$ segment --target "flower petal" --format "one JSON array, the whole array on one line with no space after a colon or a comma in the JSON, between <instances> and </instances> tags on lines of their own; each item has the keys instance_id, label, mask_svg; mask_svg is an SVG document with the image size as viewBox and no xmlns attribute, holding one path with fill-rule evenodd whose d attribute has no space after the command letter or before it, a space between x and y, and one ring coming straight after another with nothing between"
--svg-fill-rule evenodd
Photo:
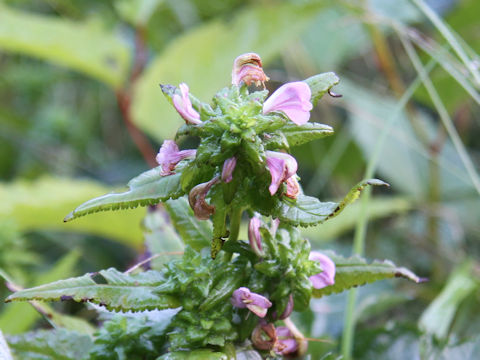
<instances>
[{"instance_id":1,"label":"flower petal","mask_svg":"<svg viewBox=\"0 0 480 360\"><path fill-rule=\"evenodd\" d=\"M181 95L176 94L172 96L172 101L177 111L188 124L198 125L202 123L200 120L200 116L198 112L192 108L192 104L189 97L189 89L187 84L183 83L179 85Z\"/></svg>"},{"instance_id":2,"label":"flower petal","mask_svg":"<svg viewBox=\"0 0 480 360\"><path fill-rule=\"evenodd\" d=\"M310 112L313 107L310 101L311 95L310 87L304 82L294 82L285 84L279 88L264 102L263 109L264 114L274 111L283 111L292 121L298 125L303 125L310 119Z\"/></svg>"},{"instance_id":3,"label":"flower petal","mask_svg":"<svg viewBox=\"0 0 480 360\"><path fill-rule=\"evenodd\" d=\"M282 152L266 151L266 159L267 165L271 175L272 180L269 189L271 195L274 195L277 191L281 183L285 181L296 173L298 166L296 160L290 155Z\"/></svg>"},{"instance_id":4,"label":"flower petal","mask_svg":"<svg viewBox=\"0 0 480 360\"><path fill-rule=\"evenodd\" d=\"M236 166L237 161L236 157L232 157L224 161L221 177L223 182L228 183L233 180L233 172Z\"/></svg>"},{"instance_id":5,"label":"flower petal","mask_svg":"<svg viewBox=\"0 0 480 360\"><path fill-rule=\"evenodd\" d=\"M162 145L156 157L157 162L162 168L161 175L164 176L173 174L173 171L178 163L182 160L188 157L194 157L196 154L196 150L184 150L180 151L176 143L172 140L165 140Z\"/></svg>"},{"instance_id":6,"label":"flower petal","mask_svg":"<svg viewBox=\"0 0 480 360\"><path fill-rule=\"evenodd\" d=\"M262 223L260 218L259 218L255 216L250 219L250 220L248 228L248 232L249 242L252 249L258 256L263 256L263 249L262 245L260 232L259 230Z\"/></svg>"},{"instance_id":7,"label":"flower petal","mask_svg":"<svg viewBox=\"0 0 480 360\"><path fill-rule=\"evenodd\" d=\"M335 263L327 256L319 252L311 251L309 256L309 260L318 261L321 266L323 271L321 273L314 275L309 278L312 284L315 289L319 289L335 284L335 271L336 273Z\"/></svg>"}]
</instances>

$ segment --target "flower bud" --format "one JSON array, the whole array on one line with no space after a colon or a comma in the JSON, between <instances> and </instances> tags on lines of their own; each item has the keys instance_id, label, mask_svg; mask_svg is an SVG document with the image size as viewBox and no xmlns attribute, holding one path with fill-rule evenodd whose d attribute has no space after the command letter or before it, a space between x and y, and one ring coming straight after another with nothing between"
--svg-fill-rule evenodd
<instances>
[{"instance_id":1,"label":"flower bud","mask_svg":"<svg viewBox=\"0 0 480 360\"><path fill-rule=\"evenodd\" d=\"M259 324L255 328L252 333L251 339L253 344L257 349L270 351L274 348L277 342L277 337L275 328L272 323L266 323L265 320L261 320Z\"/></svg>"},{"instance_id":2,"label":"flower bud","mask_svg":"<svg viewBox=\"0 0 480 360\"><path fill-rule=\"evenodd\" d=\"M298 350L299 346L298 342L297 342L292 333L287 327L277 327L276 329L277 341L275 345L274 350L277 354L284 355L293 354Z\"/></svg>"},{"instance_id":3,"label":"flower bud","mask_svg":"<svg viewBox=\"0 0 480 360\"><path fill-rule=\"evenodd\" d=\"M323 271L320 273L309 277L312 284L315 289L321 289L328 286L335 284L335 271L336 273L335 263L327 256L319 252L311 251L309 255L309 260L311 260L319 262L321 266Z\"/></svg>"},{"instance_id":4,"label":"flower bud","mask_svg":"<svg viewBox=\"0 0 480 360\"><path fill-rule=\"evenodd\" d=\"M233 172L236 166L237 161L236 157L232 157L224 161L221 177L223 182L228 183L233 180Z\"/></svg>"},{"instance_id":5,"label":"flower bud","mask_svg":"<svg viewBox=\"0 0 480 360\"><path fill-rule=\"evenodd\" d=\"M290 294L289 297L289 299L286 307L284 311L280 316L279 319L282 320L289 317L291 314L293 310L294 306L294 302L292 294Z\"/></svg>"},{"instance_id":6,"label":"flower bud","mask_svg":"<svg viewBox=\"0 0 480 360\"><path fill-rule=\"evenodd\" d=\"M220 181L218 176L217 176L208 182L199 184L192 188L189 194L189 203L194 212L196 217L201 220L207 220L215 211L215 207L207 203L205 199L207 194L212 186Z\"/></svg>"},{"instance_id":7,"label":"flower bud","mask_svg":"<svg viewBox=\"0 0 480 360\"><path fill-rule=\"evenodd\" d=\"M236 290L232 293L231 301L232 305L238 308L247 308L251 311L258 316L262 318L266 316L268 310L273 304L265 297L261 295L251 292L247 287L241 287Z\"/></svg>"},{"instance_id":8,"label":"flower bud","mask_svg":"<svg viewBox=\"0 0 480 360\"><path fill-rule=\"evenodd\" d=\"M275 111L280 111L286 114L288 118L298 125L302 125L309 121L311 111L313 107L310 101L311 95L311 88L304 82L301 81L297 82L292 82L283 85L279 88L264 102L263 109L264 114Z\"/></svg>"},{"instance_id":9,"label":"flower bud","mask_svg":"<svg viewBox=\"0 0 480 360\"><path fill-rule=\"evenodd\" d=\"M297 198L299 193L300 193L300 186L296 177L296 175L292 176L286 180L287 188L286 196L290 198L295 199Z\"/></svg>"},{"instance_id":10,"label":"flower bud","mask_svg":"<svg viewBox=\"0 0 480 360\"><path fill-rule=\"evenodd\" d=\"M249 242L251 247L255 254L256 254L261 257L264 255L263 250L261 239L260 231L261 221L258 217L254 216L250 220L248 228L248 232Z\"/></svg>"},{"instance_id":11,"label":"flower bud","mask_svg":"<svg viewBox=\"0 0 480 360\"><path fill-rule=\"evenodd\" d=\"M181 95L174 94L172 98L173 104L177 111L182 117L186 122L188 124L197 125L202 124L199 113L193 109L191 101L189 97L189 89L187 84L183 83L179 85Z\"/></svg>"},{"instance_id":12,"label":"flower bud","mask_svg":"<svg viewBox=\"0 0 480 360\"><path fill-rule=\"evenodd\" d=\"M156 157L157 162L162 168L161 175L164 176L173 174L173 171L178 163L182 160L188 157L196 157L196 150L182 150L180 151L176 143L172 140L165 140L162 145Z\"/></svg>"},{"instance_id":13,"label":"flower bud","mask_svg":"<svg viewBox=\"0 0 480 360\"><path fill-rule=\"evenodd\" d=\"M254 84L259 87L261 83L264 87L264 82L270 80L263 71L261 59L259 55L255 53L247 53L239 56L235 59L233 68L232 73L232 84L239 86L244 83L248 86Z\"/></svg>"}]
</instances>

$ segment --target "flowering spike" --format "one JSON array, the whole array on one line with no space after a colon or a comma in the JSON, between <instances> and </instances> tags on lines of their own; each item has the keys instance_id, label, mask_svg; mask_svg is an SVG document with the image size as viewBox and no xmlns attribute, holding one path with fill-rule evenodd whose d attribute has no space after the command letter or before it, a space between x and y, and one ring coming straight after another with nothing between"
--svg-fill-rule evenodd
<instances>
[{"instance_id":1,"label":"flowering spike","mask_svg":"<svg viewBox=\"0 0 480 360\"><path fill-rule=\"evenodd\" d=\"M256 254L261 257L265 254L263 254L263 249L262 245L260 231L259 231L261 224L261 219L255 216L250 219L250 220L248 228L248 232L249 242L252 249L255 253Z\"/></svg>"},{"instance_id":2,"label":"flowering spike","mask_svg":"<svg viewBox=\"0 0 480 360\"><path fill-rule=\"evenodd\" d=\"M179 86L182 95L174 94L172 98L173 103L177 111L188 124L197 125L202 124L199 113L193 109L191 101L189 97L189 89L186 83L181 83Z\"/></svg>"},{"instance_id":3,"label":"flowering spike","mask_svg":"<svg viewBox=\"0 0 480 360\"><path fill-rule=\"evenodd\" d=\"M174 140L165 140L162 145L156 157L156 161L162 168L161 175L165 176L173 174L173 171L178 163L182 160L188 157L196 157L196 150L180 150Z\"/></svg>"},{"instance_id":4,"label":"flowering spike","mask_svg":"<svg viewBox=\"0 0 480 360\"><path fill-rule=\"evenodd\" d=\"M236 157L232 157L224 161L221 177L223 182L228 183L233 180L233 172L236 166L237 161Z\"/></svg>"},{"instance_id":5,"label":"flowering spike","mask_svg":"<svg viewBox=\"0 0 480 360\"><path fill-rule=\"evenodd\" d=\"M261 295L251 292L248 288L244 287L240 287L233 292L231 300L232 305L239 308L247 308L251 311L258 316L262 318L266 316L268 310L273 304L265 297Z\"/></svg>"},{"instance_id":6,"label":"flowering spike","mask_svg":"<svg viewBox=\"0 0 480 360\"><path fill-rule=\"evenodd\" d=\"M319 262L321 266L323 271L321 273L314 275L309 278L312 284L315 289L319 289L335 284L335 271L336 273L335 263L327 256L319 252L311 251L309 256L309 260L311 260Z\"/></svg>"},{"instance_id":7,"label":"flowering spike","mask_svg":"<svg viewBox=\"0 0 480 360\"><path fill-rule=\"evenodd\" d=\"M196 217L201 220L207 220L215 211L215 207L207 203L205 199L207 194L212 186L220 181L218 176L217 176L208 182L199 184L192 188L189 194L189 203L194 212Z\"/></svg>"},{"instance_id":8,"label":"flowering spike","mask_svg":"<svg viewBox=\"0 0 480 360\"><path fill-rule=\"evenodd\" d=\"M249 87L252 83L259 87L261 83L265 88L264 82L270 80L263 71L261 59L259 55L255 53L247 53L239 56L235 59L233 68L232 73L232 84L239 86L244 83Z\"/></svg>"},{"instance_id":9,"label":"flowering spike","mask_svg":"<svg viewBox=\"0 0 480 360\"><path fill-rule=\"evenodd\" d=\"M279 88L264 102L263 109L264 114L275 111L280 111L285 113L292 121L298 125L302 125L309 121L310 116L310 112L313 107L310 101L311 95L310 87L304 82L300 81L301 82L293 82L285 84Z\"/></svg>"},{"instance_id":10,"label":"flowering spike","mask_svg":"<svg viewBox=\"0 0 480 360\"><path fill-rule=\"evenodd\" d=\"M297 170L298 166L296 160L290 155L282 152L266 151L267 161L268 168L270 172L272 180L269 189L271 195L274 195L277 191L282 182L287 181L290 177L294 176Z\"/></svg>"}]
</instances>

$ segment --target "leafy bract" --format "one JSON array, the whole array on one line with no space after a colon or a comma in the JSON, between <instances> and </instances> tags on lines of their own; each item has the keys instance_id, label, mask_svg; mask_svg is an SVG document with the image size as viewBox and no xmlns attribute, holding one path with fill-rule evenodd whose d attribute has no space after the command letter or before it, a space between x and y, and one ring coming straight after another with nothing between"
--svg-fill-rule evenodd
<instances>
[{"instance_id":1,"label":"leafy bract","mask_svg":"<svg viewBox=\"0 0 480 360\"><path fill-rule=\"evenodd\" d=\"M120 193L110 193L88 201L79 206L64 219L65 222L84 215L100 211L121 209L134 208L140 205L151 205L172 198L177 198L183 194L180 183L180 173L167 176L160 176L161 167L157 167L141 174L130 181L127 186L130 190Z\"/></svg>"},{"instance_id":2,"label":"leafy bract","mask_svg":"<svg viewBox=\"0 0 480 360\"><path fill-rule=\"evenodd\" d=\"M312 226L323 222L338 215L348 205L356 200L364 188L369 185L381 186L380 185L388 186L388 184L378 179L371 179L360 182L353 188L350 191L341 202L321 202L316 198L308 196L302 194L298 196L296 200L285 197L278 201L276 207L272 213L281 220L296 226Z\"/></svg>"},{"instance_id":3,"label":"leafy bract","mask_svg":"<svg viewBox=\"0 0 480 360\"><path fill-rule=\"evenodd\" d=\"M329 73L324 73L313 76L305 80L304 81L308 84L310 88L312 93L311 97L311 101L315 106L320 98L335 85L339 83L339 79L337 75L333 72L327 72Z\"/></svg>"},{"instance_id":4,"label":"leafy bract","mask_svg":"<svg viewBox=\"0 0 480 360\"><path fill-rule=\"evenodd\" d=\"M260 5L251 7L241 12L228 22L216 21L195 28L167 46L162 54L155 59L138 80L132 104L133 119L138 127L159 140L172 137L179 125L183 122L170 104L162 98L158 83L176 85L183 82L188 84L192 93L204 101L210 98L217 90L228 84L226 77L231 73L233 61L238 55L247 52L255 52L261 55L264 64L270 62L288 42L294 40L312 21L318 9L323 8L323 4L286 4ZM162 122L158 117L161 113Z\"/></svg>"},{"instance_id":5,"label":"leafy bract","mask_svg":"<svg viewBox=\"0 0 480 360\"><path fill-rule=\"evenodd\" d=\"M288 124L282 127L282 131L288 142L289 146L295 146L303 144L318 139L331 135L333 135L334 131L333 128L327 125L318 123L307 123L303 125L297 125L292 123L288 123Z\"/></svg>"},{"instance_id":6,"label":"leafy bract","mask_svg":"<svg viewBox=\"0 0 480 360\"><path fill-rule=\"evenodd\" d=\"M409 270L402 267L398 267L392 262L387 260L383 261L376 260L370 263L364 259L357 255L347 258L338 255L332 252L325 252L334 262L336 267L335 284L321 289L314 289L312 295L318 298L323 296L341 292L348 289L381 280L398 277L404 278L419 283L426 280L419 277Z\"/></svg>"},{"instance_id":7,"label":"leafy bract","mask_svg":"<svg viewBox=\"0 0 480 360\"><path fill-rule=\"evenodd\" d=\"M59 360L84 359L88 354L92 345L92 341L89 336L61 329L57 330L43 330L32 332L17 336L9 336L8 341L11 348L18 359L42 359Z\"/></svg>"},{"instance_id":8,"label":"leafy bract","mask_svg":"<svg viewBox=\"0 0 480 360\"><path fill-rule=\"evenodd\" d=\"M0 4L0 49L36 57L60 64L81 72L98 79L115 88L119 88L122 84L128 73L130 59L128 46L113 35L91 24L85 23L77 23L63 19L23 13L10 9Z\"/></svg>"},{"instance_id":9,"label":"leafy bract","mask_svg":"<svg viewBox=\"0 0 480 360\"><path fill-rule=\"evenodd\" d=\"M168 295L155 293L156 287L164 280L158 271L149 271L133 275L125 274L114 269L109 269L100 271L98 274L86 274L80 277L57 281L52 283L32 288L19 291L9 296L5 301L45 300L43 301L73 300L79 302L90 302L104 306L109 309L127 311L127 310L138 311L152 309L162 309L178 307L178 300ZM104 283L95 280L99 274Z\"/></svg>"},{"instance_id":10,"label":"leafy bract","mask_svg":"<svg viewBox=\"0 0 480 360\"><path fill-rule=\"evenodd\" d=\"M181 236L184 242L196 250L201 250L202 248L210 246L213 234L211 222L198 220L194 215L193 211L189 205L187 200L183 197L175 200L170 200L165 203L165 207L169 214L175 228Z\"/></svg>"}]
</instances>

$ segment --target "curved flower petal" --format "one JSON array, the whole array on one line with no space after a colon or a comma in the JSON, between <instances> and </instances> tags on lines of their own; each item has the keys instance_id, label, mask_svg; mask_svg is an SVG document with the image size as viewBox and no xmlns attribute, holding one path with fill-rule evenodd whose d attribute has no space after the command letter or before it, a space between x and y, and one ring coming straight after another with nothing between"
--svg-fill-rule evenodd
<instances>
[{"instance_id":1,"label":"curved flower petal","mask_svg":"<svg viewBox=\"0 0 480 360\"><path fill-rule=\"evenodd\" d=\"M233 172L236 166L237 161L236 157L232 157L224 161L221 177L223 182L228 183L233 180Z\"/></svg>"},{"instance_id":2,"label":"curved flower petal","mask_svg":"<svg viewBox=\"0 0 480 360\"><path fill-rule=\"evenodd\" d=\"M319 289L335 284L335 271L336 273L335 263L327 256L319 252L311 251L309 256L309 260L318 261L321 266L323 271L321 273L314 275L309 278L312 284L315 289Z\"/></svg>"},{"instance_id":3,"label":"curved flower petal","mask_svg":"<svg viewBox=\"0 0 480 360\"><path fill-rule=\"evenodd\" d=\"M260 218L259 218L255 216L250 219L250 220L248 228L248 232L249 242L252 249L258 256L263 256L263 249L262 245L260 232L259 230L262 223Z\"/></svg>"},{"instance_id":4,"label":"curved flower petal","mask_svg":"<svg viewBox=\"0 0 480 360\"><path fill-rule=\"evenodd\" d=\"M179 87L181 92L181 96L177 94L173 95L172 100L175 107L177 111L188 124L198 125L202 123L200 120L200 116L198 112L192 108L192 104L189 97L189 89L187 84L183 83L179 85Z\"/></svg>"},{"instance_id":5,"label":"curved flower petal","mask_svg":"<svg viewBox=\"0 0 480 360\"><path fill-rule=\"evenodd\" d=\"M286 327L276 327L276 334L278 338L277 342L274 349L277 354L286 355L294 353L298 348L298 344L290 330Z\"/></svg>"},{"instance_id":6,"label":"curved flower petal","mask_svg":"<svg viewBox=\"0 0 480 360\"><path fill-rule=\"evenodd\" d=\"M189 203L194 212L194 214L198 219L203 220L207 220L215 211L215 206L211 205L206 202L206 196L213 185L219 182L219 178L218 175L211 180L207 182L199 184L192 188L188 196Z\"/></svg>"},{"instance_id":7,"label":"curved flower petal","mask_svg":"<svg viewBox=\"0 0 480 360\"><path fill-rule=\"evenodd\" d=\"M156 157L157 162L162 168L161 175L164 176L173 174L173 171L178 163L182 160L188 157L194 157L196 154L196 150L180 150L174 140L165 140L162 145Z\"/></svg>"},{"instance_id":8,"label":"curved flower petal","mask_svg":"<svg viewBox=\"0 0 480 360\"><path fill-rule=\"evenodd\" d=\"M279 152L270 151L266 151L266 159L267 165L271 175L272 180L269 189L271 195L274 195L277 191L282 182L286 181L296 173L298 166L295 158L288 154Z\"/></svg>"},{"instance_id":9,"label":"curved flower petal","mask_svg":"<svg viewBox=\"0 0 480 360\"><path fill-rule=\"evenodd\" d=\"M251 292L248 288L244 287L240 287L234 291L231 298L231 302L233 306L240 308L247 308L258 316L262 318L266 316L268 310L273 304L265 297L256 293Z\"/></svg>"},{"instance_id":10,"label":"curved flower petal","mask_svg":"<svg viewBox=\"0 0 480 360\"><path fill-rule=\"evenodd\" d=\"M285 84L279 88L264 102L263 109L264 114L274 111L280 111L285 113L292 121L298 125L302 125L309 121L310 116L310 112L313 107L310 101L311 95L310 87L304 82L298 81L300 82L293 82Z\"/></svg>"}]
</instances>

